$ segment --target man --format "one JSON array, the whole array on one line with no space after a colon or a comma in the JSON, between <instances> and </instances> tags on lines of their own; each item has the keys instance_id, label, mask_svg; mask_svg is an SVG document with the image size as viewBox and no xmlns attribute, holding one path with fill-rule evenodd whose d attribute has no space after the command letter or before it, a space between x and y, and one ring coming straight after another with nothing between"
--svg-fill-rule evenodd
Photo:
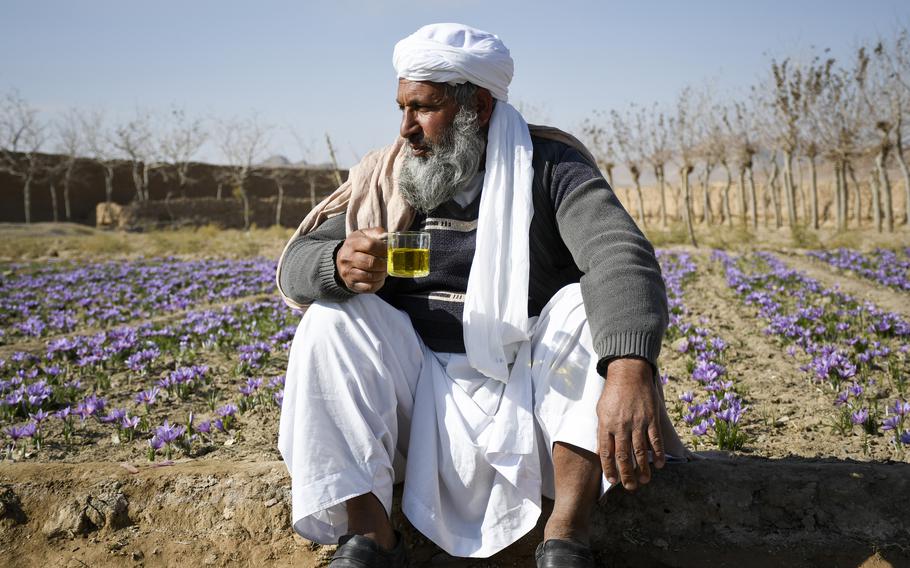
<instances>
[{"instance_id":1,"label":"man","mask_svg":"<svg viewBox=\"0 0 910 568\"><path fill-rule=\"evenodd\" d=\"M347 182L307 217L284 251L278 270L279 289L291 305L311 304L301 322L291 348L278 445L292 477L293 529L309 540L340 545L330 566L404 566L404 546L388 519L394 482L404 480L402 508L413 525L451 555L486 557L506 547L534 527L540 514L541 493L555 499L537 554L538 566L594 566L588 545L590 514L601 492L620 481L629 490L649 481L653 467L685 452L667 417L654 372L667 319L665 291L653 250L622 207L583 146L570 136L552 128L530 127L507 101L513 66L509 51L495 35L455 23L424 26L396 46L393 60L399 79L397 101L402 113L400 139L353 167ZM420 228L431 232L431 275L419 280L387 276L385 232Z\"/></svg>"}]
</instances>

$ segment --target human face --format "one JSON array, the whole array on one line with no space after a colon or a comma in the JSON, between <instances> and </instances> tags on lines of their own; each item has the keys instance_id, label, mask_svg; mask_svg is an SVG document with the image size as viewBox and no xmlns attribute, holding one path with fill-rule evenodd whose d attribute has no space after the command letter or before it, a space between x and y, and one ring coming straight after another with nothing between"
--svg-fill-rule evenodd
<instances>
[{"instance_id":1,"label":"human face","mask_svg":"<svg viewBox=\"0 0 910 568\"><path fill-rule=\"evenodd\" d=\"M402 112L400 136L408 140L413 156L424 157L432 152L431 146L440 142L452 124L458 111L458 103L447 95L445 85L440 83L412 81L399 79L397 102Z\"/></svg>"}]
</instances>

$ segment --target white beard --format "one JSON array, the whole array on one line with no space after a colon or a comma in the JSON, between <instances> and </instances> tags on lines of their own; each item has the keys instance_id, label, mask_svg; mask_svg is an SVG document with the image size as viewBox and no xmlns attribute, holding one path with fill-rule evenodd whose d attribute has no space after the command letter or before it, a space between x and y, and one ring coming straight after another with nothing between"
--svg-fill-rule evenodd
<instances>
[{"instance_id":1,"label":"white beard","mask_svg":"<svg viewBox=\"0 0 910 568\"><path fill-rule=\"evenodd\" d=\"M406 201L417 210L426 213L452 198L471 181L478 170L485 153L485 142L477 121L477 113L462 107L456 115L452 124L438 144L429 145L429 154L424 157L415 156L409 152L405 157L399 180L399 189Z\"/></svg>"}]
</instances>

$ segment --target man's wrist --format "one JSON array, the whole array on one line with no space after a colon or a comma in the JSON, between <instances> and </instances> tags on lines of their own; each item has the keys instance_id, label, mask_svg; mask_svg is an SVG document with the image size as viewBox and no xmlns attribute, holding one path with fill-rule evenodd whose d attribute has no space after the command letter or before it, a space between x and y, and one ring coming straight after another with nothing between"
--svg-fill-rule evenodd
<instances>
[{"instance_id":1,"label":"man's wrist","mask_svg":"<svg viewBox=\"0 0 910 568\"><path fill-rule=\"evenodd\" d=\"M643 357L635 355L627 355L627 356L608 358L605 362L603 360L597 367L602 367L603 371L601 374L604 380L608 380L612 370L614 374L618 372L640 372L646 369L649 373L648 378L652 380L656 374L656 370L654 366L650 361Z\"/></svg>"}]
</instances>

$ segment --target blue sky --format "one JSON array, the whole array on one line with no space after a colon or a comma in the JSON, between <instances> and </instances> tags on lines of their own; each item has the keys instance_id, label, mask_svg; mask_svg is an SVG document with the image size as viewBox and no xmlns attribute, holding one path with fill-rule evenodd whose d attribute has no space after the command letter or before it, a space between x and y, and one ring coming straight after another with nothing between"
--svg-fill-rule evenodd
<instances>
[{"instance_id":1,"label":"blue sky","mask_svg":"<svg viewBox=\"0 0 910 568\"><path fill-rule=\"evenodd\" d=\"M162 111L176 103L194 114L215 118L243 117L255 113L272 127L272 151L298 161L302 156L290 128L310 142L309 160L325 160L324 132L331 134L343 166L352 164L367 150L390 142L397 133L398 122L391 54L395 42L428 22L459 21L498 34L512 51L516 70L510 98L530 110L530 121L542 119L575 132L591 111L655 102L670 105L684 85L709 85L719 98L734 97L765 76L771 57L807 57L814 47L831 47L835 56L846 58L861 43L892 34L910 22L910 3L906 0L596 1L363 0L287 1L175 0L136 1L114 0L0 0L0 93L15 88L49 118L66 107L104 110L112 122L128 117L137 108ZM215 149L207 148L203 157L217 161Z\"/></svg>"}]
</instances>

